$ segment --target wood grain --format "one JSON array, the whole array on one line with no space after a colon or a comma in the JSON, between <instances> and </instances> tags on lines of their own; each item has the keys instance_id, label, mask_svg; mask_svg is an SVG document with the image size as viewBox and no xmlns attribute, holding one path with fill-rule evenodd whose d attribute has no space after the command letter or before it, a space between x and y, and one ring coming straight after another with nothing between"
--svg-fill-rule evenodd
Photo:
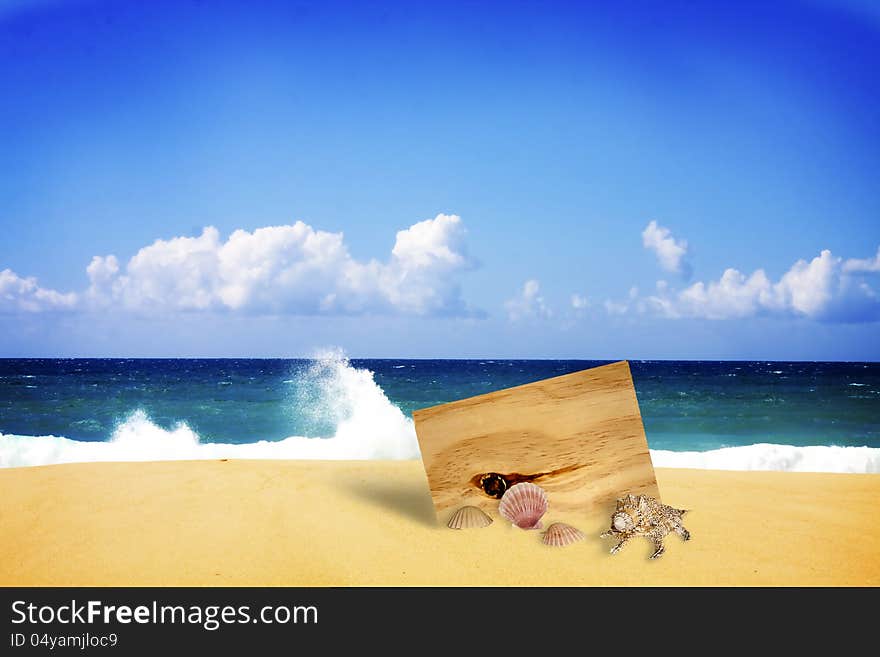
<instances>
[{"instance_id":1,"label":"wood grain","mask_svg":"<svg viewBox=\"0 0 880 657\"><path fill-rule=\"evenodd\" d=\"M628 363L623 361L416 411L414 417L423 462L437 513L443 523L458 507L476 505L497 518L498 499L485 492L490 489L500 496L502 489L520 481L532 481L546 490L550 501L549 519L555 510L568 515L575 511L589 513L612 508L615 499L629 492L660 497Z\"/></svg>"}]
</instances>

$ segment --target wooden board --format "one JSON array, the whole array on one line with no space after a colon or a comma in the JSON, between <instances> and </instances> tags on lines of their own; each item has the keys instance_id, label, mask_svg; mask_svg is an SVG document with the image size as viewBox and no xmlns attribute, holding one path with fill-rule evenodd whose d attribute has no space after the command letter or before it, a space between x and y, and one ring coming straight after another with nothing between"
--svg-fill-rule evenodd
<instances>
[{"instance_id":1,"label":"wooden board","mask_svg":"<svg viewBox=\"0 0 880 657\"><path fill-rule=\"evenodd\" d=\"M615 499L627 493L644 493L660 498L628 362L622 361L413 412L422 457L438 518L444 523L456 508L474 504L497 518L498 499L505 488L521 481L532 481L546 490L550 502L549 519L554 511L566 514L611 510Z\"/></svg>"}]
</instances>

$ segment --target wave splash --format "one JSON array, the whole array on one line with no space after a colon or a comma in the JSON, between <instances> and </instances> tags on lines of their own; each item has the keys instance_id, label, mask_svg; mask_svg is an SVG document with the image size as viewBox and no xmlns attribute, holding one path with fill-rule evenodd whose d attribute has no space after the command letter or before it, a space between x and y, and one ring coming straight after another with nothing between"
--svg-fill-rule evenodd
<instances>
[{"instance_id":1,"label":"wave splash","mask_svg":"<svg viewBox=\"0 0 880 657\"><path fill-rule=\"evenodd\" d=\"M418 459L419 453L413 422L387 398L370 370L354 368L339 349L318 354L306 372L303 389L312 390L307 409L320 421L335 427L332 435L323 438L292 436L279 441L261 441L239 444L202 442L198 434L182 421L169 430L156 425L143 409L137 409L117 425L107 442L78 441L58 436L24 436L0 434L0 468L77 462L183 460L228 458L257 459Z\"/></svg>"},{"instance_id":2,"label":"wave splash","mask_svg":"<svg viewBox=\"0 0 880 657\"><path fill-rule=\"evenodd\" d=\"M239 444L204 442L184 421L167 430L153 423L144 409L137 409L118 424L106 442L78 441L59 436L25 436L0 434L0 467L15 467L77 462L185 460L229 458L244 459L403 459L420 458L413 421L388 399L370 371L353 367L340 349L317 354L309 369L301 375L297 408L307 410L314 426L330 427L326 437L292 436L279 441L262 441ZM650 451L656 467L734 470L763 470L809 472L880 473L880 448L829 446L795 446L764 443L698 452Z\"/></svg>"}]
</instances>

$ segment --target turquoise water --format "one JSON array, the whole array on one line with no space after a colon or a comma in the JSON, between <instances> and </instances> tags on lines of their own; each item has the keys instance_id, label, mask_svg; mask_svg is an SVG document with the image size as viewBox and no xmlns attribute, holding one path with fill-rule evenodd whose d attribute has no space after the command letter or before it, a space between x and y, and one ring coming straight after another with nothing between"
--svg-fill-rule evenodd
<instances>
[{"instance_id":1,"label":"turquoise water","mask_svg":"<svg viewBox=\"0 0 880 657\"><path fill-rule=\"evenodd\" d=\"M120 421L136 409L143 409L155 424L168 428L183 420L206 442L244 443L259 440L277 440L296 435L320 437L332 435L336 418L334 399L324 396L327 379L310 371L311 360L58 360L4 359L0 361L0 433L37 436L56 435L82 441L106 441ZM675 450L705 450L726 446L770 442L797 445L865 445L880 448L880 363L690 362L650 361L630 363L650 447ZM599 365L605 361L351 360L352 368L369 370L389 401L409 416L412 410Z\"/></svg>"},{"instance_id":2,"label":"turquoise water","mask_svg":"<svg viewBox=\"0 0 880 657\"><path fill-rule=\"evenodd\" d=\"M0 466L79 460L200 455L194 446L253 446L232 455L259 456L255 446L272 456L345 458L418 457L410 415L416 409L604 364L609 361L429 360L350 360L334 355L319 360L187 359L0 359ZM880 363L633 361L630 366L651 450L700 452L768 443L785 446L840 446L880 448ZM101 444L112 444L114 451L101 452Z\"/></svg>"}]
</instances>

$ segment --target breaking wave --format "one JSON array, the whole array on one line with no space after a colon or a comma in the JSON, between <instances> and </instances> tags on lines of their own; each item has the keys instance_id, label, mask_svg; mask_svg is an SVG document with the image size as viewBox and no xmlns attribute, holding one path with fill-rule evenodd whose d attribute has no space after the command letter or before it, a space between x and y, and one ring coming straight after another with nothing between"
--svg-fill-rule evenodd
<instances>
[{"instance_id":1,"label":"breaking wave","mask_svg":"<svg viewBox=\"0 0 880 657\"><path fill-rule=\"evenodd\" d=\"M308 410L310 424L330 428L325 437L290 436L282 440L235 443L206 442L183 420L168 430L155 424L144 410L136 409L119 422L107 440L102 442L80 441L61 436L31 436L0 434L0 468L78 462L184 460L229 458L242 459L405 459L420 458L413 422L385 394L370 371L353 367L340 350L319 354L304 375L305 379L297 406ZM659 467L732 470L764 470L809 472L880 473L880 448L831 446L796 446L773 444L755 444L700 452L652 450L653 464Z\"/></svg>"},{"instance_id":2,"label":"breaking wave","mask_svg":"<svg viewBox=\"0 0 880 657\"><path fill-rule=\"evenodd\" d=\"M652 462L657 467L709 469L714 470L820 472L847 473L880 473L880 449L863 446L797 446L761 443L757 444L716 449L703 452L691 451L683 452L651 450Z\"/></svg>"},{"instance_id":3,"label":"breaking wave","mask_svg":"<svg viewBox=\"0 0 880 657\"><path fill-rule=\"evenodd\" d=\"M417 458L419 453L412 420L388 399L369 370L356 368L337 350L318 355L305 375L308 385L303 386L312 396L307 407L314 420L335 428L327 437L292 436L276 441L264 440L237 444L206 442L182 420L169 430L156 425L142 408L135 410L117 425L109 439L103 442L73 440L62 436L28 436L0 434L0 468L74 462L180 460L230 458L253 459L400 459Z\"/></svg>"}]
</instances>

